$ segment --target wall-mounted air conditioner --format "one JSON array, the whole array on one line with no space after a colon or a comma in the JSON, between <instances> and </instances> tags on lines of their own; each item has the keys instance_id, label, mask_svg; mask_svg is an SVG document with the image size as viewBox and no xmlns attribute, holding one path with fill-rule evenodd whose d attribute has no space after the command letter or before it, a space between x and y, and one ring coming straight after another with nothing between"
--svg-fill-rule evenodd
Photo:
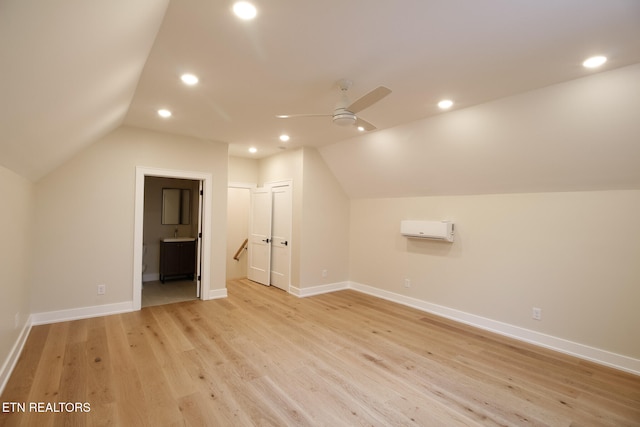
<instances>
[{"instance_id":1,"label":"wall-mounted air conditioner","mask_svg":"<svg viewBox=\"0 0 640 427\"><path fill-rule=\"evenodd\" d=\"M454 224L450 221L430 221L408 220L403 220L401 223L401 234L410 238L422 238L440 240L449 242L453 242Z\"/></svg>"}]
</instances>

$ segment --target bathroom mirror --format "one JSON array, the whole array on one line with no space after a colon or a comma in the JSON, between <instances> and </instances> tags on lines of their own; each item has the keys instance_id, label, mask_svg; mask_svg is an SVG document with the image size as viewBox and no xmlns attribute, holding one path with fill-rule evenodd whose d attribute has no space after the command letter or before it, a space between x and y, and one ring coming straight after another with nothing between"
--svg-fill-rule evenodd
<instances>
[{"instance_id":1,"label":"bathroom mirror","mask_svg":"<svg viewBox=\"0 0 640 427\"><path fill-rule=\"evenodd\" d=\"M190 189L163 188L162 207L162 225L175 225L190 224Z\"/></svg>"}]
</instances>

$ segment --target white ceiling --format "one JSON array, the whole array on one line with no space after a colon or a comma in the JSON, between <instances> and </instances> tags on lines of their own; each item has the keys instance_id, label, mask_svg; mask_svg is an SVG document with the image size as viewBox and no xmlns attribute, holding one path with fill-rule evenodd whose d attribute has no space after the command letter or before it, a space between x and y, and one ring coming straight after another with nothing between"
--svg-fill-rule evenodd
<instances>
[{"instance_id":1,"label":"white ceiling","mask_svg":"<svg viewBox=\"0 0 640 427\"><path fill-rule=\"evenodd\" d=\"M596 73L582 68L581 61L594 53L609 56L604 72L640 62L640 0L556 0L552 1L474 0L268 0L255 0L259 15L252 21L239 21L231 12L231 0L135 0L88 1L84 0L0 0L0 54L4 78L0 83L1 165L36 180L84 147L122 124L228 143L230 155L247 156L250 145L258 148L255 158L279 152L279 147L333 146L338 142L374 138L379 131L363 137L353 128L337 127L325 118L277 119L277 113L329 113L338 99L337 79L348 78L355 82L349 93L352 101L379 85L387 86L393 93L360 115L382 130L442 113L435 105L442 97L455 100L454 111ZM183 72L193 72L201 78L197 87L186 87L178 79ZM171 119L161 120L155 111L163 107L174 111ZM283 132L292 138L284 145L277 138ZM334 171L339 168L323 153Z\"/></svg>"}]
</instances>

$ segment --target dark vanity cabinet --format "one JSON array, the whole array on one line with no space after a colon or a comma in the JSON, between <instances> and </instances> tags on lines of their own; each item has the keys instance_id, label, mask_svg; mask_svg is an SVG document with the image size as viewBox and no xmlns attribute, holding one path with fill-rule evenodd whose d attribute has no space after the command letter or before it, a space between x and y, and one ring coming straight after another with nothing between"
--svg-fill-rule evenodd
<instances>
[{"instance_id":1,"label":"dark vanity cabinet","mask_svg":"<svg viewBox=\"0 0 640 427\"><path fill-rule=\"evenodd\" d=\"M161 241L160 246L160 279L163 284L167 279L180 278L186 278L193 280L195 275L196 265L196 240L191 241L172 241L174 242Z\"/></svg>"}]
</instances>

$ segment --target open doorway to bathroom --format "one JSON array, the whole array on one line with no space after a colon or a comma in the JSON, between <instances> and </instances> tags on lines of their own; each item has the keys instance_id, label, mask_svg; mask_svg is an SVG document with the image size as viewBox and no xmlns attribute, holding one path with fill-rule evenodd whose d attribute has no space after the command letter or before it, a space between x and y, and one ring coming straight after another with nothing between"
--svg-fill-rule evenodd
<instances>
[{"instance_id":1,"label":"open doorway to bathroom","mask_svg":"<svg viewBox=\"0 0 640 427\"><path fill-rule=\"evenodd\" d=\"M199 195L201 182L197 180L151 176L146 176L144 180L144 204L141 306L144 307L193 300L199 298L198 277L199 273L198 256L198 236L200 232L200 199Z\"/></svg>"},{"instance_id":2,"label":"open doorway to bathroom","mask_svg":"<svg viewBox=\"0 0 640 427\"><path fill-rule=\"evenodd\" d=\"M200 183L199 200L200 233L197 253L199 269L198 273L199 279L197 283L200 289L200 299L205 300L211 299L212 295L211 284L211 258L212 238L210 228L212 221L213 177L211 173L191 171L155 168L140 166L136 166L135 179L134 228L134 242L132 288L132 305L134 310L141 310L143 256L144 248L144 216L145 180L148 176L194 180Z\"/></svg>"}]
</instances>

